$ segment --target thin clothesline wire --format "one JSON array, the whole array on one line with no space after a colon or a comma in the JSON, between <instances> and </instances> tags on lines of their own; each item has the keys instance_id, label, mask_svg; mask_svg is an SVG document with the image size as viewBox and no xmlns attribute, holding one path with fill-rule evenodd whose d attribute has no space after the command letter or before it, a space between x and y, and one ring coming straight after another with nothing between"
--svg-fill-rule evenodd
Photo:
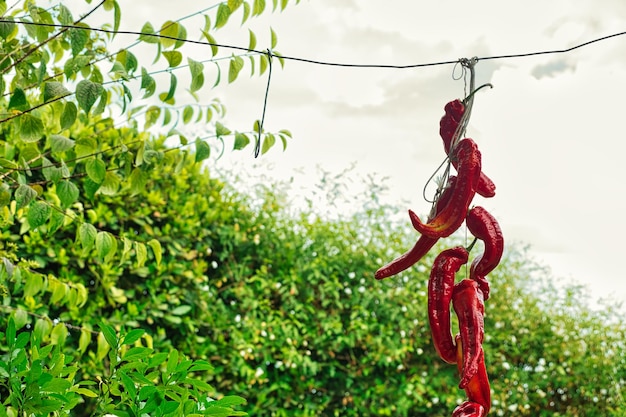
<instances>
[{"instance_id":1,"label":"thin clothesline wire","mask_svg":"<svg viewBox=\"0 0 626 417\"><path fill-rule=\"evenodd\" d=\"M14 23L19 24L94 31L114 35L123 35L148 36L206 46L212 46L220 48L244 51L265 55L268 52L234 45L223 44L182 38L154 33L147 33L138 31L122 30L113 30L101 28L88 28L75 25L50 24L46 23L16 21L3 19L0 19L0 23ZM311 64L336 67L359 68L406 69L456 64L460 61L458 59L452 60L403 65L381 64L366 64L333 62L317 60L299 57L274 54L281 59ZM580 48L616 37L626 35L626 31L625 31L593 39L568 48L513 54L509 54L481 57L477 57L478 61L519 58L542 55L567 53Z\"/></svg>"}]
</instances>

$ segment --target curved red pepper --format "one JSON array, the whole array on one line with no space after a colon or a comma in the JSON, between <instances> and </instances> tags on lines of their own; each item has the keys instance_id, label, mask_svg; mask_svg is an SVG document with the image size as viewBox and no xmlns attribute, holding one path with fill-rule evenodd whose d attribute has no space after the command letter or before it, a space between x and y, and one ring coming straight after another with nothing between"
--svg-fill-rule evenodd
<instances>
[{"instance_id":1,"label":"curved red pepper","mask_svg":"<svg viewBox=\"0 0 626 417\"><path fill-rule=\"evenodd\" d=\"M481 405L484 410L484 415L487 415L491 406L491 394L489 381L484 361L484 352L481 351L478 362L478 368L476 373L470 380L465 389L466 394L471 402ZM457 347L457 364L459 372L462 374L463 352L461 336L457 334L455 340Z\"/></svg>"},{"instance_id":2,"label":"curved red pepper","mask_svg":"<svg viewBox=\"0 0 626 417\"><path fill-rule=\"evenodd\" d=\"M480 173L481 167L481 154L473 140L466 138L459 142L454 151L452 158L458 162L458 176L453 188L452 195L447 205L431 220L427 223L422 223L418 216L411 210L409 210L409 215L414 228L423 235L433 238L447 237L459 228L467 215L467 211L476 192L476 188Z\"/></svg>"},{"instance_id":3,"label":"curved red pepper","mask_svg":"<svg viewBox=\"0 0 626 417\"><path fill-rule=\"evenodd\" d=\"M433 238L422 235L411 249L392 261L380 268L375 273L375 278L379 280L395 275L407 269L416 263L424 256L425 256L438 240L438 238ZM441 209L447 205L452 195L453 186L457 178L453 176L449 178L447 185L436 204L434 214L438 213Z\"/></svg>"},{"instance_id":4,"label":"curved red pepper","mask_svg":"<svg viewBox=\"0 0 626 417\"><path fill-rule=\"evenodd\" d=\"M466 387L472 378L477 372L479 367L480 357L483 353L482 344L484 336L484 306L483 295L478 286L477 282L469 279L465 279L454 286L452 293L452 304L458 318L463 357L461 376L461 380L458 386L462 389Z\"/></svg>"},{"instance_id":5,"label":"curved red pepper","mask_svg":"<svg viewBox=\"0 0 626 417\"><path fill-rule=\"evenodd\" d=\"M433 342L436 350L439 355L445 362L453 364L457 362L457 349L452 339L450 328L450 304L454 287L455 275L462 266L468 262L468 251L463 247L456 247L444 251L437 256L433 265L428 283L428 313Z\"/></svg>"},{"instance_id":6,"label":"curved red pepper","mask_svg":"<svg viewBox=\"0 0 626 417\"><path fill-rule=\"evenodd\" d=\"M454 136L465 111L465 106L460 100L456 99L446 104L444 108L445 114L440 121L440 135L443 141L446 154L450 154L450 149ZM491 179L481 172L476 192L483 197L487 198L495 196L495 185Z\"/></svg>"},{"instance_id":7,"label":"curved red pepper","mask_svg":"<svg viewBox=\"0 0 626 417\"><path fill-rule=\"evenodd\" d=\"M477 281L486 301L489 297L489 284L486 277L499 263L503 254L504 245L504 241L501 229L496 219L486 210L483 207L477 206L471 209L468 214L466 219L466 223L469 230L474 236L484 242L484 253L473 260L470 270L470 279Z\"/></svg>"},{"instance_id":8,"label":"curved red pepper","mask_svg":"<svg viewBox=\"0 0 626 417\"><path fill-rule=\"evenodd\" d=\"M485 410L483 406L477 403L470 401L466 401L458 406L453 412L452 417L483 417L486 415Z\"/></svg>"}]
</instances>

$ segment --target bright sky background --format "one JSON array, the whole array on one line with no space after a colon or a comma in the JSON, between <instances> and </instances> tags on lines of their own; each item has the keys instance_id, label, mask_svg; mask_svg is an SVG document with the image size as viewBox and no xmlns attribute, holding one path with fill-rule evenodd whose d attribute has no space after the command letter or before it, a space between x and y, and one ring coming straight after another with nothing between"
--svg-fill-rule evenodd
<instances>
[{"instance_id":1,"label":"bright sky background","mask_svg":"<svg viewBox=\"0 0 626 417\"><path fill-rule=\"evenodd\" d=\"M557 278L588 284L593 297L612 296L626 302L626 281L622 264L626 258L621 238L626 230L626 185L623 168L626 151L623 126L626 90L626 35L598 43L565 54L484 61L477 64L478 83L491 82L495 88L482 90L477 96L467 135L477 142L483 156L483 170L497 183L497 196L487 200L475 199L498 218L507 240L530 244L532 257L549 266ZM388 201L397 201L400 213L410 208L424 214L430 207L422 198L422 186L444 157L438 126L446 102L464 95L463 81L453 81L451 65L399 70L325 67L289 61L283 70L276 64L272 80L265 127L268 132L286 128L295 134L285 154L274 148L251 172L255 175L265 173L279 179L294 178L295 188L309 189L315 180L315 165L336 173L356 162L356 173L377 173L388 178ZM354 0L302 0L298 6L290 4L283 13L268 13L250 23L258 38L258 50L269 47L268 25L278 33L278 50L285 55L345 63L412 64L453 60L462 57L502 55L566 48L595 38L626 30L626 2L615 0L571 2L566 0L511 2L487 0L435 2ZM235 84L204 91L210 98L216 93L228 108L227 123L232 129L247 130L260 115L267 76L248 78L248 66ZM147 19L156 26L212 4L195 0L159 1L124 2L121 29L138 30ZM248 30L234 22L216 34L217 42L247 46ZM251 165L251 150L225 154L219 163L224 166ZM199 49L196 59L209 58L209 50ZM415 233L407 220L407 233Z\"/></svg>"}]
</instances>

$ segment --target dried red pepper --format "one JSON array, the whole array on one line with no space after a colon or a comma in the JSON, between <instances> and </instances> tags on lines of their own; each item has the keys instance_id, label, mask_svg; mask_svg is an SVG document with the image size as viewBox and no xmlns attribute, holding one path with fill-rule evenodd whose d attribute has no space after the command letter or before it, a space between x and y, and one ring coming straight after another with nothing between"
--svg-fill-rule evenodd
<instances>
[{"instance_id":1,"label":"dried red pepper","mask_svg":"<svg viewBox=\"0 0 626 417\"><path fill-rule=\"evenodd\" d=\"M470 401L466 401L458 406L453 412L452 417L483 417L486 415L485 410L483 406L477 403Z\"/></svg>"},{"instance_id":2,"label":"dried red pepper","mask_svg":"<svg viewBox=\"0 0 626 417\"><path fill-rule=\"evenodd\" d=\"M458 162L458 174L457 179L451 191L452 195L447 205L431 220L427 223L423 223L413 211L409 209L409 215L414 228L423 235L433 238L447 237L459 228L465 219L470 204L476 192L476 188L480 173L481 167L481 154L473 140L466 138L459 142L455 149L451 158Z\"/></svg>"},{"instance_id":3,"label":"dried red pepper","mask_svg":"<svg viewBox=\"0 0 626 417\"><path fill-rule=\"evenodd\" d=\"M461 380L459 384L459 388L465 388L473 377L478 371L484 335L484 304L483 295L476 281L465 279L454 286L452 293L452 304L458 318L463 357L461 376Z\"/></svg>"},{"instance_id":4,"label":"dried red pepper","mask_svg":"<svg viewBox=\"0 0 626 417\"><path fill-rule=\"evenodd\" d=\"M457 349L452 339L450 328L450 306L454 285L456 272L468 261L468 253L466 249L462 247L456 247L444 251L437 256L433 265L428 283L428 313L433 342L436 350L439 355L445 362L453 364L457 362Z\"/></svg>"},{"instance_id":5,"label":"dried red pepper","mask_svg":"<svg viewBox=\"0 0 626 417\"><path fill-rule=\"evenodd\" d=\"M468 396L469 401L476 403L482 406L484 410L484 415L487 415L491 407L491 393L489 381L484 360L484 351L481 350L478 360L478 366L477 371L473 377L470 380L465 388L466 395ZM455 342L457 346L457 364L460 375L462 373L462 365L464 362L464 357L461 336L457 334L455 338Z\"/></svg>"},{"instance_id":6,"label":"dried red pepper","mask_svg":"<svg viewBox=\"0 0 626 417\"><path fill-rule=\"evenodd\" d=\"M473 260L470 270L470 279L477 281L486 301L489 297L489 284L486 277L499 263L503 254L504 245L504 241L501 229L497 221L487 210L479 206L471 208L466 219L466 223L469 230L474 236L484 242L484 252Z\"/></svg>"},{"instance_id":7,"label":"dried red pepper","mask_svg":"<svg viewBox=\"0 0 626 417\"><path fill-rule=\"evenodd\" d=\"M379 280L395 275L407 269L416 263L424 256L425 256L438 240L438 238L433 238L422 235L411 249L392 261L380 268L375 273L375 278ZM433 215L436 215L441 209L447 205L451 198L454 184L457 178L453 176L449 178L447 187L443 191L435 206Z\"/></svg>"},{"instance_id":8,"label":"dried red pepper","mask_svg":"<svg viewBox=\"0 0 626 417\"><path fill-rule=\"evenodd\" d=\"M465 111L465 106L460 100L456 99L446 104L444 108L445 112L444 116L440 119L440 135L443 141L446 154L450 154L450 149L454 140L454 136L457 130ZM476 192L480 195L487 198L494 196L496 187L492 180L483 173L481 172Z\"/></svg>"}]
</instances>

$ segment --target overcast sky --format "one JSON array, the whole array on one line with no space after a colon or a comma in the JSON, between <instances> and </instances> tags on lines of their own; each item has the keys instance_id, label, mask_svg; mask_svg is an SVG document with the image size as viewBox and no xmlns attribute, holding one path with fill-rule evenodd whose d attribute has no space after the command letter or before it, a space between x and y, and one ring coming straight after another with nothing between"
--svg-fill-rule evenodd
<instances>
[{"instance_id":1,"label":"overcast sky","mask_svg":"<svg viewBox=\"0 0 626 417\"><path fill-rule=\"evenodd\" d=\"M626 183L622 169L626 149L623 126L626 90L626 35L591 45L566 54L483 61L476 66L478 83L491 82L495 88L478 93L467 134L477 142L483 156L483 170L497 183L497 196L487 200L475 199L498 218L507 240L529 243L533 257L552 268L554 275L569 281L588 283L594 297L611 295L626 302L626 283L622 263L626 256L621 238L626 230ZM375 173L388 177L388 201L398 201L399 212L411 208L422 214L430 208L422 198L422 187L444 156L437 128L445 103L464 94L464 82L452 80L452 65L400 70L326 67L288 61L284 69L275 66L267 111L265 130L289 129L295 134L286 153L274 150L263 157L264 167L254 168L278 178L294 177L297 185L307 188L317 165L337 173L355 162L357 173ZM412 64L453 60L462 57L503 55L566 48L595 38L626 30L626 2L615 0L570 2L565 0L512 2L489 0L435 2L354 0L304 0L280 13L266 14L249 25L258 34L258 50L269 47L268 25L278 33L278 50L285 55L345 63ZM242 80L214 91L203 89L208 98L218 94L228 108L227 125L245 131L260 117L266 76L247 79L243 71ZM174 10L170 1L143 1L123 5L122 29L138 30L147 19L156 26L214 3L191 0L178 0ZM247 46L248 32L236 22L216 34L217 42ZM250 163L250 151L226 153L219 163L225 166ZM196 59L209 58L209 50L200 48ZM407 220L407 233L414 233ZM195 25L185 24L190 33Z\"/></svg>"}]
</instances>

